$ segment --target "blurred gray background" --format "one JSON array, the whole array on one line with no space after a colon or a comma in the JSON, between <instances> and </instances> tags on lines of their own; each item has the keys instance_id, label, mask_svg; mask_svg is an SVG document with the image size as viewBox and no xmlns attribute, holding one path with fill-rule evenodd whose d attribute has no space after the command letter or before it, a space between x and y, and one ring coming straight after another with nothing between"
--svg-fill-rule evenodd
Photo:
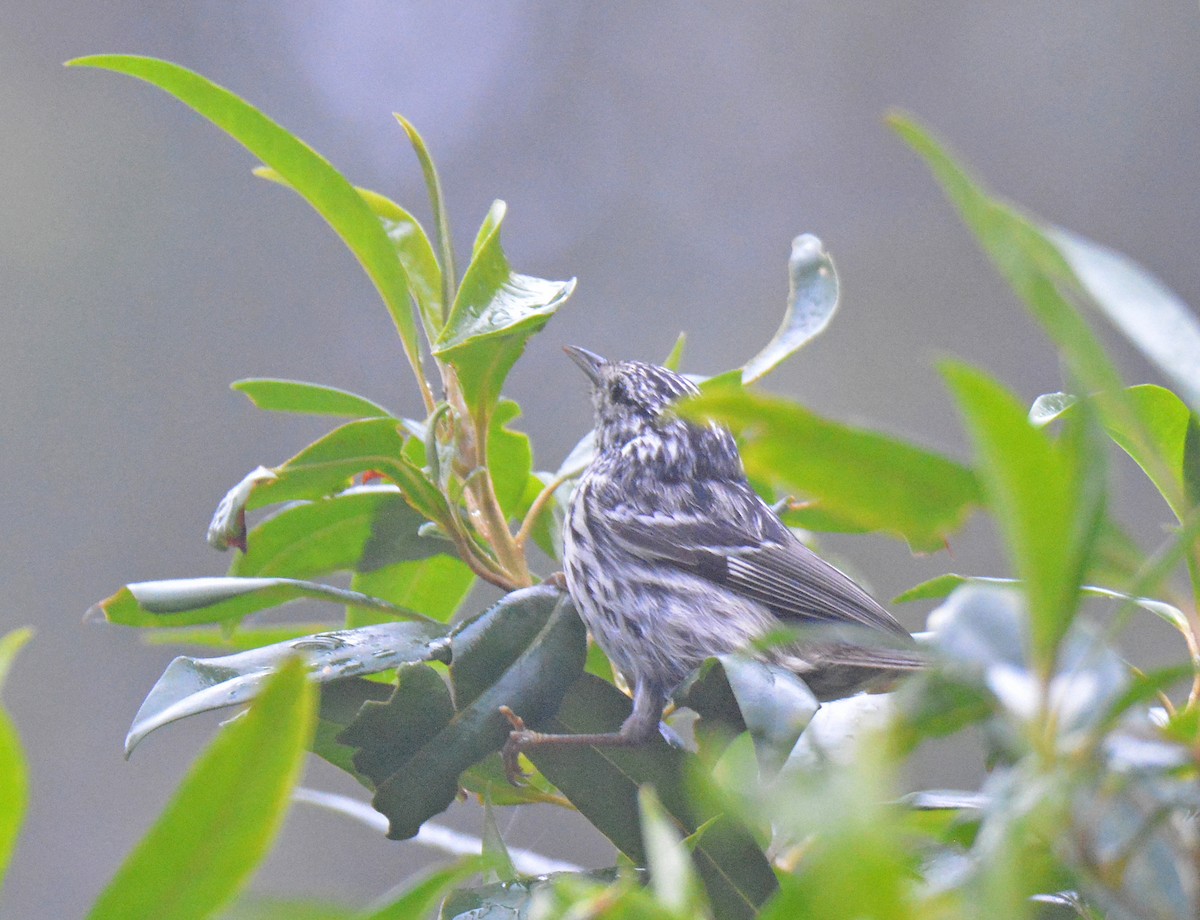
<instances>
[{"instance_id":1,"label":"blurred gray background","mask_svg":"<svg viewBox=\"0 0 1200 920\"><path fill-rule=\"evenodd\" d=\"M611 356L661 359L680 330L688 331L687 371L715 373L749 358L776 329L785 299L788 244L797 232L818 233L838 261L845 298L832 328L766 383L827 415L888 430L965 457L965 442L932 363L948 353L981 363L1029 398L1061 386L1054 355L960 226L922 165L882 124L889 106L911 110L951 143L990 185L1044 217L1130 253L1192 304L1200 303L1195 251L1200 230L1200 13L1194 0L971 3L699 3L359 2L0 3L0 352L3 629L29 623L38 629L3 693L29 749L33 804L0 911L17 919L79 916L153 819L216 723L202 718L158 732L126 764L120 744L133 712L175 650L144 645L133 631L80 622L85 607L129 581L222 572L228 560L205 547L202 534L215 501L254 464L280 462L332 423L260 413L226 386L243 375L295 377L343 386L410 413L418 407L386 314L359 268L322 221L293 195L250 176L253 159L216 129L155 89L109 73L62 70L65 58L106 50L160 55L198 70L247 98L323 152L349 177L427 214L419 171L390 112L403 112L420 127L439 162L461 250L495 196L509 201L506 248L519 271L581 281L574 298L534 343L510 380L542 466L553 468L589 425L584 383L559 349L574 342ZM393 843L339 817L297 807L253 889L362 903L439 856L410 843ZM826 541L885 598L942 570L1004 574L990 525L977 519L945 554L919 560L896 542L868 536ZM513 841L593 866L609 862L612 849L572 816L533 811L503 818ZM1165 511L1124 464L1116 470L1126 519L1148 545ZM963 782L978 765L926 758L913 782ZM1115 344L1131 383L1157 379L1126 347ZM353 783L313 764L309 784L354 793ZM462 805L447 820L477 832L480 810ZM926 610L903 608L899 616L918 629Z\"/></svg>"}]
</instances>

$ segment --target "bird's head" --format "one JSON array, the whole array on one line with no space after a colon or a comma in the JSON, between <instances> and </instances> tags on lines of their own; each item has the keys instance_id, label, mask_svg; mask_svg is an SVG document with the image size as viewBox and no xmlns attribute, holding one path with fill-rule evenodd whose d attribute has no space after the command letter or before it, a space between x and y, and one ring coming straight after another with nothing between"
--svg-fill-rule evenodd
<instances>
[{"instance_id":1,"label":"bird's head","mask_svg":"<svg viewBox=\"0 0 1200 920\"><path fill-rule=\"evenodd\" d=\"M661 429L663 410L680 397L698 394L698 388L684 377L665 368L636 361L611 362L587 350L574 346L566 346L565 350L591 381L600 449L621 445L650 429ZM674 424L684 425L676 419Z\"/></svg>"}]
</instances>

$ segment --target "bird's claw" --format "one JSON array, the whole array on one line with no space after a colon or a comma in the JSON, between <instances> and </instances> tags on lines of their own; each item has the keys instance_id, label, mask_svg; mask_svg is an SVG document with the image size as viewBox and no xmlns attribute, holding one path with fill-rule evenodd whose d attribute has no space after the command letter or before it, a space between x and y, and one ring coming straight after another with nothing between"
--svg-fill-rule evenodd
<instances>
[{"instance_id":1,"label":"bird's claw","mask_svg":"<svg viewBox=\"0 0 1200 920\"><path fill-rule=\"evenodd\" d=\"M498 709L513 727L501 751L502 760L506 777L509 783L515 787L523 785L529 774L522 770L519 763L519 758L523 746L532 740L533 733L526 729L523 719L515 713L506 705L502 705Z\"/></svg>"}]
</instances>

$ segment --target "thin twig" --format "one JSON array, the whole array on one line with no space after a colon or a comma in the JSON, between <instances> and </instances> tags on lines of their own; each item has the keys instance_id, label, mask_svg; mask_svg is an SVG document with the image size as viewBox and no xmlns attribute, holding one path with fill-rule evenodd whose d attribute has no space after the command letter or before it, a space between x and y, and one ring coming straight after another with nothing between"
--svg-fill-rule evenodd
<instances>
[{"instance_id":1,"label":"thin twig","mask_svg":"<svg viewBox=\"0 0 1200 920\"><path fill-rule=\"evenodd\" d=\"M516 546L522 550L529 537L536 522L542 512L559 488L573 477L574 473L567 473L555 477L542 489L531 504L514 539Z\"/></svg>"}]
</instances>

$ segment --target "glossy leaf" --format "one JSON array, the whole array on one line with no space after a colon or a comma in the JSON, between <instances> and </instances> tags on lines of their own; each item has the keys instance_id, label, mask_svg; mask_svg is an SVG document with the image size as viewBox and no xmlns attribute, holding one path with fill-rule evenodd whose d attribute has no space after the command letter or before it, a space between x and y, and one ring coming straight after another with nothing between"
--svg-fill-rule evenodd
<instances>
[{"instance_id":1,"label":"glossy leaf","mask_svg":"<svg viewBox=\"0 0 1200 920\"><path fill-rule=\"evenodd\" d=\"M573 291L575 282L554 282L513 273L500 245L500 227L504 212L503 202L497 202L489 213L477 241L474 257L467 269L444 329L434 347L435 355L455 368L469 408L477 424L488 418L499 396L504 380L531 336L541 329Z\"/></svg>"},{"instance_id":2,"label":"glossy leaf","mask_svg":"<svg viewBox=\"0 0 1200 920\"><path fill-rule=\"evenodd\" d=\"M979 501L978 487L971 470L942 456L875 432L854 428L821 418L793 402L740 390L719 389L679 405L680 413L692 418L712 418L729 427L743 438L742 456L750 477L773 483L816 502L819 508L850 524L904 538L917 550L932 551L942 547L947 536L961 526Z\"/></svg>"},{"instance_id":3,"label":"glossy leaf","mask_svg":"<svg viewBox=\"0 0 1200 920\"><path fill-rule=\"evenodd\" d=\"M1033 656L1042 674L1052 669L1056 646L1071 623L1078 601L1078 594L1103 512L1104 478L1102 451L1068 431L1058 443L1029 423L1025 410L1015 396L985 375L964 365L946 363L942 369L954 393L979 458L980 475L1016 571L1029 599ZM1075 430L1084 438L1090 430L1089 419L1081 418Z\"/></svg>"},{"instance_id":4,"label":"glossy leaf","mask_svg":"<svg viewBox=\"0 0 1200 920\"><path fill-rule=\"evenodd\" d=\"M357 717L366 702L384 703L391 697L394 687L392 683L383 683L373 680L351 677L320 684L320 703L316 728L311 748L313 753L350 775L369 789L374 789L371 781L356 769L353 762L355 750L339 740L342 733Z\"/></svg>"},{"instance_id":5,"label":"glossy leaf","mask_svg":"<svg viewBox=\"0 0 1200 920\"><path fill-rule=\"evenodd\" d=\"M393 619L422 619L417 613L357 592L308 581L286 578L205 577L135 583L127 585L92 608L87 616L102 614L109 622L130 627L174 627L242 619L252 613L302 598L310 598L361 607L384 613Z\"/></svg>"},{"instance_id":6,"label":"glossy leaf","mask_svg":"<svg viewBox=\"0 0 1200 920\"><path fill-rule=\"evenodd\" d=\"M248 627L242 626L232 628L227 624L216 626L204 626L154 629L141 632L138 636L145 645L185 645L207 647L231 653L250 650L303 637L337 627L328 622L303 622L278 625Z\"/></svg>"},{"instance_id":7,"label":"glossy leaf","mask_svg":"<svg viewBox=\"0 0 1200 920\"><path fill-rule=\"evenodd\" d=\"M684 350L687 340L687 336L685 332L680 332L675 341L669 353L663 361L662 365L672 371L679 372L681 367Z\"/></svg>"},{"instance_id":8,"label":"glossy leaf","mask_svg":"<svg viewBox=\"0 0 1200 920\"><path fill-rule=\"evenodd\" d=\"M145 699L134 720L125 743L126 757L150 731L188 716L250 701L258 696L275 671L285 662L299 657L306 662L311 681L325 682L395 669L402 664L415 661L448 660L449 644L444 628L421 623L386 623L353 630L324 632L218 658L177 657L169 665Z\"/></svg>"},{"instance_id":9,"label":"glossy leaf","mask_svg":"<svg viewBox=\"0 0 1200 920\"><path fill-rule=\"evenodd\" d=\"M521 416L521 408L515 401L504 399L498 403L491 418L487 449L488 455L488 464L496 494L502 510L509 520L519 517L524 511L523 502L532 472L533 458L532 447L528 436L507 426Z\"/></svg>"},{"instance_id":10,"label":"glossy leaf","mask_svg":"<svg viewBox=\"0 0 1200 920\"><path fill-rule=\"evenodd\" d=\"M271 680L245 716L225 728L189 772L153 828L130 855L89 913L90 920L125 920L132 917L169 917L175 920L207 918L234 897L266 853L287 812L293 787L300 776L315 714L315 691L306 679L304 666L298 662L285 665Z\"/></svg>"},{"instance_id":11,"label":"glossy leaf","mask_svg":"<svg viewBox=\"0 0 1200 920\"><path fill-rule=\"evenodd\" d=\"M1200 501L1200 417L1171 391L1155 385L1139 385L1126 389L1126 403L1137 426L1132 430L1122 417L1110 412L1100 414L1108 434L1142 469L1154 483L1181 522ZM1037 398L1029 416L1038 424L1046 424L1057 419L1069 417L1075 410L1077 399L1066 394L1051 394Z\"/></svg>"},{"instance_id":12,"label":"glossy leaf","mask_svg":"<svg viewBox=\"0 0 1200 920\"><path fill-rule=\"evenodd\" d=\"M98 55L71 60L67 65L101 68L136 77L164 90L215 124L275 171L327 221L359 261L374 284L389 311L415 375L421 378L417 333L410 303L407 276L384 230L360 195L333 166L313 149L234 94L194 72L162 60L131 55Z\"/></svg>"},{"instance_id":13,"label":"glossy leaf","mask_svg":"<svg viewBox=\"0 0 1200 920\"><path fill-rule=\"evenodd\" d=\"M244 577L270 577L311 578L339 571L370 572L404 561L425 559L452 549L448 542L417 533L426 520L409 506L400 492L393 486L360 486L326 499L288 507L258 525L247 535L247 551L234 559L229 574Z\"/></svg>"},{"instance_id":14,"label":"glossy leaf","mask_svg":"<svg viewBox=\"0 0 1200 920\"><path fill-rule=\"evenodd\" d=\"M256 407L270 411L354 418L391 417L390 412L372 401L347 391L328 386L297 381L271 378L248 378L232 383L231 389L245 394Z\"/></svg>"},{"instance_id":15,"label":"glossy leaf","mask_svg":"<svg viewBox=\"0 0 1200 920\"><path fill-rule=\"evenodd\" d=\"M0 888L17 842L27 806L29 789L28 770L18 733L6 711L0 705ZM27 627L9 632L0 639L0 688L2 688L15 656L33 634Z\"/></svg>"},{"instance_id":16,"label":"glossy leaf","mask_svg":"<svg viewBox=\"0 0 1200 920\"><path fill-rule=\"evenodd\" d=\"M748 731L753 739L761 770L768 775L775 774L787 759L800 736L820 707L820 703L799 677L784 668L737 655L724 655L710 659L675 693L678 701L699 713L702 721L696 730L698 735L721 729L734 732Z\"/></svg>"},{"instance_id":17,"label":"glossy leaf","mask_svg":"<svg viewBox=\"0 0 1200 920\"><path fill-rule=\"evenodd\" d=\"M422 560L402 562L367 572L356 573L351 582L352 589L387 601L440 622L448 622L458 611L476 583L476 577L465 563L454 557L446 555L435 555ZM347 628L385 621L386 613L353 606L347 608Z\"/></svg>"},{"instance_id":18,"label":"glossy leaf","mask_svg":"<svg viewBox=\"0 0 1200 920\"><path fill-rule=\"evenodd\" d=\"M745 365L742 372L742 384L749 384L763 377L826 328L837 308L839 297L839 282L833 262L818 238L809 233L794 238L789 263L789 292L786 311L782 324L769 344Z\"/></svg>"},{"instance_id":19,"label":"glossy leaf","mask_svg":"<svg viewBox=\"0 0 1200 920\"><path fill-rule=\"evenodd\" d=\"M442 303L447 305L453 302L454 287L457 277L452 238L440 181L434 162L422 137L411 123L401 115L392 113L403 129L417 157L425 179L431 208L434 218L437 239L441 255Z\"/></svg>"},{"instance_id":20,"label":"glossy leaf","mask_svg":"<svg viewBox=\"0 0 1200 920\"><path fill-rule=\"evenodd\" d=\"M370 190L355 186L357 192L381 223L405 271L410 291L419 311L428 338L431 342L440 330L444 320L441 270L431 244L422 226L410 213L389 198ZM263 166L254 170L255 175L291 188L290 184L275 170Z\"/></svg>"},{"instance_id":21,"label":"glossy leaf","mask_svg":"<svg viewBox=\"0 0 1200 920\"><path fill-rule=\"evenodd\" d=\"M400 489L408 504L431 521L444 520L449 512L444 499L436 487L416 465L404 455L405 437L400 428L402 422L380 418L354 421L344 424L274 469L258 468L232 489L219 504L209 528L209 543L220 549L245 539L244 515L247 510L293 501L321 498L345 490L353 477L366 471L376 471L392 480Z\"/></svg>"},{"instance_id":22,"label":"glossy leaf","mask_svg":"<svg viewBox=\"0 0 1200 920\"><path fill-rule=\"evenodd\" d=\"M1200 324L1194 314L1176 295L1127 256L1060 228L1047 228L1044 234L1065 260L1093 304L1154 364L1174 383L1194 411L1200 412Z\"/></svg>"},{"instance_id":23,"label":"glossy leaf","mask_svg":"<svg viewBox=\"0 0 1200 920\"><path fill-rule=\"evenodd\" d=\"M498 708L506 704L533 725L538 725L553 712L566 689L582 670L585 645L584 628L566 597L548 585L510 593L486 613L467 624L452 639L453 702L440 677L424 666L412 665L401 670L396 691L386 704L368 704L339 740L358 749L353 762L378 788L372 804L390 820L390 838L403 839L413 836L426 819L444 810L457 794L459 774L503 745L510 728Z\"/></svg>"},{"instance_id":24,"label":"glossy leaf","mask_svg":"<svg viewBox=\"0 0 1200 920\"><path fill-rule=\"evenodd\" d=\"M558 788L586 818L636 864L645 865L646 857L639 824L638 789L647 783L656 789L665 808L687 836L718 814L710 803L689 796L684 776L689 756L658 738L634 748L586 747L534 747L526 754L540 772ZM754 918L758 907L777 889L775 876L754 838L731 818L723 815L698 840L693 855L715 915L722 918ZM631 710L630 700L610 684L586 673L571 687L554 717L541 730L564 734L616 732Z\"/></svg>"}]
</instances>

